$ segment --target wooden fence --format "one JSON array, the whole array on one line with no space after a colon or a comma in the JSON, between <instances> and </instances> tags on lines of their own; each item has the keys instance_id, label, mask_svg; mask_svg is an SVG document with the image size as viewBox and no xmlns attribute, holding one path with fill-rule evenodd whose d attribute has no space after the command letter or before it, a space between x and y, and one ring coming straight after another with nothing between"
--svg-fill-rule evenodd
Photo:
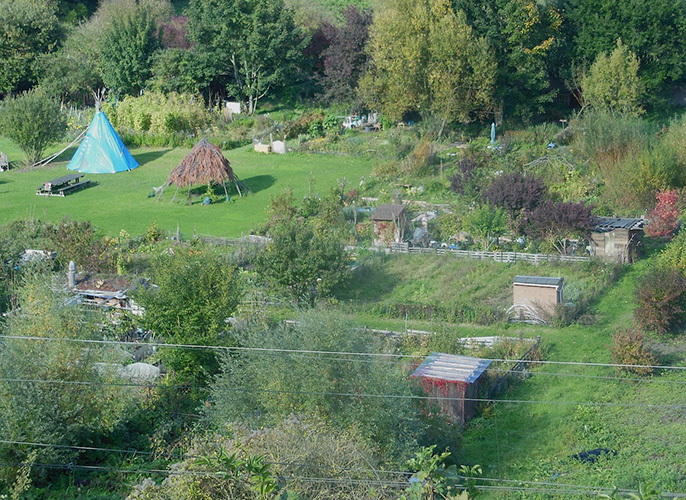
<instances>
[{"instance_id":1,"label":"wooden fence","mask_svg":"<svg viewBox=\"0 0 686 500\"><path fill-rule=\"evenodd\" d=\"M496 251L492 252L480 251L461 250L441 247L437 248L411 247L405 243L396 243L387 248L381 247L369 247L368 250L387 253L423 254L436 255L451 255L455 257L468 258L483 260L493 260L497 262L507 263L526 262L537 264L547 262L585 262L592 259L588 256L577 256L553 254L537 254L514 252ZM355 253L360 250L360 247L351 246L347 246L346 250Z\"/></svg>"},{"instance_id":2,"label":"wooden fence","mask_svg":"<svg viewBox=\"0 0 686 500\"><path fill-rule=\"evenodd\" d=\"M592 259L588 256L580 256L553 254L536 254L515 252L495 251L491 252L481 251L461 250L443 247L433 248L415 247L405 243L392 243L390 247L370 247L346 246L345 251L355 254L364 248L370 251L385 253L441 255L448 255L456 257L483 260L491 260L503 263L527 262L537 264L548 262L585 262ZM206 235L196 235L197 238L209 244L224 246L237 246L242 244L263 245L268 244L270 238L252 235L239 238L225 238Z\"/></svg>"}]
</instances>

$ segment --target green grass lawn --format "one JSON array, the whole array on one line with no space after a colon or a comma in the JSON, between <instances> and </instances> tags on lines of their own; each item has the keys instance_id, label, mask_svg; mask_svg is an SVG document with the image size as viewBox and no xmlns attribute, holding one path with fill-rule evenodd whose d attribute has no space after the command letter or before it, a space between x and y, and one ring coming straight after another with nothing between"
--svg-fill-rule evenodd
<instances>
[{"instance_id":1,"label":"green grass lawn","mask_svg":"<svg viewBox=\"0 0 686 500\"><path fill-rule=\"evenodd\" d=\"M140 164L136 170L115 174L87 175L93 186L63 197L36 196L36 188L44 182L68 174L66 166L75 149L71 148L49 166L30 170L15 169L0 173L0 218L7 221L29 216L48 221L59 221L65 216L78 220L89 220L104 233L114 236L123 228L132 235L140 235L155 221L161 229L175 231L178 226L182 234L189 238L193 233L235 237L247 232L264 221L270 198L290 186L297 201L307 195L311 187L313 196L317 192L323 195L339 180L345 178L354 185L371 172L371 162L366 159L334 156L290 154L282 155L267 155L253 152L250 146L224 152L236 173L253 193L241 199L232 188L231 201L202 206L203 195L193 198L191 206L186 204L186 192L179 189L179 200L171 204L175 189L172 185L160 201L148 197L153 187L164 184L170 172L189 151L185 149L157 148L132 148L131 152ZM0 151L5 151L12 160L23 159L23 155L7 140L0 137ZM62 148L52 147L53 152Z\"/></svg>"}]
</instances>

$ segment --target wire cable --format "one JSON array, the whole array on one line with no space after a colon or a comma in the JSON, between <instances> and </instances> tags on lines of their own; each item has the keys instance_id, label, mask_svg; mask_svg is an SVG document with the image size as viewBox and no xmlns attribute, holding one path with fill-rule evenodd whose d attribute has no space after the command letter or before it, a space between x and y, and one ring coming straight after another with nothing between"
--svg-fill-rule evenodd
<instances>
[{"instance_id":1,"label":"wire cable","mask_svg":"<svg viewBox=\"0 0 686 500\"><path fill-rule=\"evenodd\" d=\"M235 346L217 346L197 344L161 343L156 342L144 343L109 340L61 338L36 336L23 336L0 334L0 338L4 339L27 340L35 340L105 345L126 345L139 347L143 345L170 348L193 349L203 349L223 351L276 353L300 354L358 356L372 358L403 358L408 359L424 357L415 355L392 353L380 353L345 351L310 350ZM553 365L621 368L644 368L658 370L674 370L681 371L686 370L686 366L627 364L589 362L567 361L537 360L510 359L497 358L481 358L486 361L497 362L512 362L536 365Z\"/></svg>"}]
</instances>

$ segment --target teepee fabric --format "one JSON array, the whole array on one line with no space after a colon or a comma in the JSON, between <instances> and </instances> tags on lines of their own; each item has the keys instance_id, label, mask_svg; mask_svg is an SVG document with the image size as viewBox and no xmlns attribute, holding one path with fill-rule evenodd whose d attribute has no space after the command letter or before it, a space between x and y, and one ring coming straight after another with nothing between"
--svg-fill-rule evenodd
<instances>
[{"instance_id":1,"label":"teepee fabric","mask_svg":"<svg viewBox=\"0 0 686 500\"><path fill-rule=\"evenodd\" d=\"M98 111L95 115L82 142L67 167L68 169L86 173L113 173L131 170L139 166L137 162L129 152L107 118L104 112Z\"/></svg>"}]
</instances>

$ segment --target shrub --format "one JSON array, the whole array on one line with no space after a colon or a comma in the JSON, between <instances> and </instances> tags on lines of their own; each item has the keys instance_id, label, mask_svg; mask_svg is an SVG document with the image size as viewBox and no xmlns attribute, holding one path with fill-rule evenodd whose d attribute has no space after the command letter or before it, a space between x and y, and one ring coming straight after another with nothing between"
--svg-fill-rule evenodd
<instances>
[{"instance_id":1,"label":"shrub","mask_svg":"<svg viewBox=\"0 0 686 500\"><path fill-rule=\"evenodd\" d=\"M665 270L677 270L686 276L686 231L681 231L678 236L671 241L658 257L657 263L659 267Z\"/></svg>"},{"instance_id":2,"label":"shrub","mask_svg":"<svg viewBox=\"0 0 686 500\"><path fill-rule=\"evenodd\" d=\"M97 237L95 228L89 220L81 222L70 220L65 217L59 224L47 224L43 229L43 236L48 239L51 249L57 251L57 260L65 269L69 262L73 260L79 268L88 272L111 272L115 269L114 258L110 251L110 244L108 240Z\"/></svg>"},{"instance_id":3,"label":"shrub","mask_svg":"<svg viewBox=\"0 0 686 500\"><path fill-rule=\"evenodd\" d=\"M618 327L612 338L614 343L611 347L611 352L613 363L624 365L644 365L642 366L627 366L619 367L619 371L624 371L641 375L648 375L654 370L646 365L654 365L656 360L654 355L646 346L644 334L640 330L635 327L624 329Z\"/></svg>"},{"instance_id":4,"label":"shrub","mask_svg":"<svg viewBox=\"0 0 686 500\"><path fill-rule=\"evenodd\" d=\"M108 115L116 126L129 129L134 132L165 136L177 134L194 134L206 128L210 121L210 116L202 99L189 94L148 92L139 97L127 96L114 108L114 114L108 110Z\"/></svg>"},{"instance_id":5,"label":"shrub","mask_svg":"<svg viewBox=\"0 0 686 500\"><path fill-rule=\"evenodd\" d=\"M28 162L32 164L41 160L44 151L49 145L62 139L66 131L67 120L61 111L59 103L53 99L40 89L35 89L24 93L17 97L6 99L0 109L0 132L16 142L24 153Z\"/></svg>"},{"instance_id":6,"label":"shrub","mask_svg":"<svg viewBox=\"0 0 686 500\"><path fill-rule=\"evenodd\" d=\"M645 228L645 234L649 237L670 239L677 227L677 219L679 215L678 204L678 193L674 190L661 190L656 195L656 202L655 206L649 215L649 222Z\"/></svg>"},{"instance_id":7,"label":"shrub","mask_svg":"<svg viewBox=\"0 0 686 500\"><path fill-rule=\"evenodd\" d=\"M634 313L636 320L642 329L648 331L654 331L662 335L673 331L685 320L686 306L686 276L678 270L668 270L659 268L645 275L636 285L636 295L637 307Z\"/></svg>"}]
</instances>

